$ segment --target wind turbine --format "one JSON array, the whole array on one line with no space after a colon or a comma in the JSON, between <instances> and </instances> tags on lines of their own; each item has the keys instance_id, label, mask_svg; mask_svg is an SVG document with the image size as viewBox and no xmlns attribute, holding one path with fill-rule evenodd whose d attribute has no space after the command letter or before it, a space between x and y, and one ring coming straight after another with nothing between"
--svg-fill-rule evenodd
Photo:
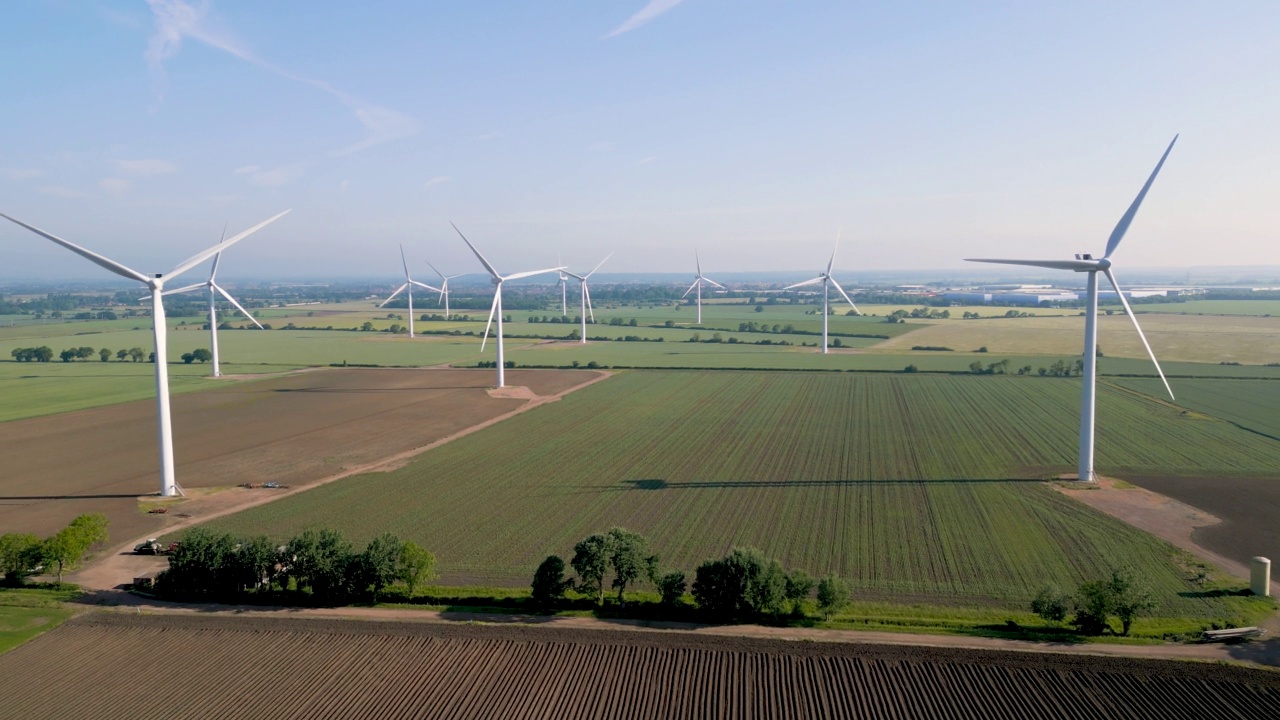
<instances>
[{"instance_id":1,"label":"wind turbine","mask_svg":"<svg viewBox=\"0 0 1280 720\"><path fill-rule=\"evenodd\" d=\"M585 345L587 341L586 331L587 317L587 313L590 312L592 321L594 324L594 317L589 294L588 283L589 277L593 274L611 257L612 253L585 275L578 275L566 270L562 272L562 276L567 275L580 281L582 309L581 318L581 337L580 342Z\"/></svg>"},{"instance_id":2,"label":"wind turbine","mask_svg":"<svg viewBox=\"0 0 1280 720\"><path fill-rule=\"evenodd\" d=\"M438 303L443 300L446 312L445 315L446 321L450 317L448 281L461 275L446 276L442 273L433 265L427 260L428 266L439 275L442 281L439 291L441 296L438 299Z\"/></svg>"},{"instance_id":3,"label":"wind turbine","mask_svg":"<svg viewBox=\"0 0 1280 720\"><path fill-rule=\"evenodd\" d=\"M567 282L568 276L564 270L559 271L559 283L561 287L562 295L562 318L567 315ZM562 261L561 258L558 256L557 261L559 265Z\"/></svg>"},{"instance_id":4,"label":"wind turbine","mask_svg":"<svg viewBox=\"0 0 1280 720\"><path fill-rule=\"evenodd\" d=\"M264 327L224 289L216 281L216 274L219 267L221 255L221 247L215 255L209 279L203 282L172 290L163 291L162 296L175 295L207 288L209 293L209 312L211 337L212 377L221 377L217 331L216 299L219 293L260 329Z\"/></svg>"},{"instance_id":5,"label":"wind turbine","mask_svg":"<svg viewBox=\"0 0 1280 720\"><path fill-rule=\"evenodd\" d=\"M486 342L490 325L494 322L495 312L497 317L496 336L496 349L497 388L505 387L502 303L502 282L563 270L563 267L555 267L546 269L501 275L455 225L451 223L456 231L476 256L491 276L491 281L495 286L494 298L482 342L482 353Z\"/></svg>"},{"instance_id":6,"label":"wind turbine","mask_svg":"<svg viewBox=\"0 0 1280 720\"><path fill-rule=\"evenodd\" d=\"M783 290L787 290L822 282L823 292L822 354L828 354L829 286L833 285L856 312L860 312L843 288L831 275L836 251L835 248L825 271L815 278L785 287ZM840 237L840 232L838 232L836 244L838 250L838 244Z\"/></svg>"},{"instance_id":7,"label":"wind turbine","mask_svg":"<svg viewBox=\"0 0 1280 720\"><path fill-rule=\"evenodd\" d=\"M697 265L697 272L694 282L689 288L681 297L682 299L696 289L697 309L697 323L701 325L701 289L704 282L724 290L724 286L706 277L701 273L700 264L700 260L695 249L695 258Z\"/></svg>"},{"instance_id":8,"label":"wind turbine","mask_svg":"<svg viewBox=\"0 0 1280 720\"><path fill-rule=\"evenodd\" d=\"M1111 258L1127 231L1160 170L1177 140L1176 134L1146 182L1110 235L1103 258L1095 259L1089 254L1077 254L1074 260L967 259L971 261L1030 266L1088 273L1087 286L1087 299L1083 359L1083 381L1079 441L1078 480L1088 482L1096 481L1093 464L1094 460L1098 288L1098 272L1103 273L1115 290L1171 398L1173 393L1144 334L1115 277Z\"/></svg>"},{"instance_id":9,"label":"wind turbine","mask_svg":"<svg viewBox=\"0 0 1280 720\"><path fill-rule=\"evenodd\" d=\"M414 330L413 289L415 285L429 290L442 292L442 288L438 288L413 280L408 269L402 245L400 245L400 253L402 257L402 264L404 269L406 281L398 288L380 305L379 308L385 307L389 302L401 292L407 290L408 304L408 320L409 338L415 338Z\"/></svg>"},{"instance_id":10,"label":"wind turbine","mask_svg":"<svg viewBox=\"0 0 1280 720\"><path fill-rule=\"evenodd\" d=\"M203 251L181 263L166 274L144 274L0 212L1 216L65 248L118 275L141 282L149 288L151 292L156 374L161 496L173 496L179 493L175 480L167 366L166 322L162 297L164 283L226 249L288 213L288 209L244 231L228 240Z\"/></svg>"}]
</instances>

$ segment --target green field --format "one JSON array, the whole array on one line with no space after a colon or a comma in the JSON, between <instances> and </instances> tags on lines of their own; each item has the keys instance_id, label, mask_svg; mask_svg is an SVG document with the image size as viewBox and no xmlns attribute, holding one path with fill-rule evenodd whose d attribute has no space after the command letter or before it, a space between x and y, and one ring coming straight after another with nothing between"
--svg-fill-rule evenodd
<instances>
[{"instance_id":1,"label":"green field","mask_svg":"<svg viewBox=\"0 0 1280 720\"><path fill-rule=\"evenodd\" d=\"M1142 304L1132 306L1136 313L1201 314L1226 315L1280 316L1280 300L1191 300L1178 303Z\"/></svg>"},{"instance_id":2,"label":"green field","mask_svg":"<svg viewBox=\"0 0 1280 720\"><path fill-rule=\"evenodd\" d=\"M1177 405L1214 416L1280 441L1280 382L1267 380L1194 379L1177 381L1174 387ZM1151 395L1162 396L1165 388L1155 379L1123 379L1112 381L1121 386Z\"/></svg>"},{"instance_id":3,"label":"green field","mask_svg":"<svg viewBox=\"0 0 1280 720\"><path fill-rule=\"evenodd\" d=\"M630 372L438 448L396 471L355 477L213 522L213 529L283 538L307 526L330 525L361 541L385 530L419 541L437 553L445 581L522 587L546 553L569 553L575 540L617 524L649 535L665 564L691 572L698 562L740 544L756 545L791 566L849 577L862 594L935 603L1020 606L1046 582L1066 587L1120 565L1138 566L1161 597L1161 613L1208 618L1226 610L1221 599L1192 597L1181 554L1163 542L1064 497L1034 478L1073 469L1079 383L1027 378L719 372ZM1133 393L1103 389L1100 401L1099 466L1107 472L1271 474L1280 462L1280 444L1220 421L1192 416Z\"/></svg>"}]
</instances>

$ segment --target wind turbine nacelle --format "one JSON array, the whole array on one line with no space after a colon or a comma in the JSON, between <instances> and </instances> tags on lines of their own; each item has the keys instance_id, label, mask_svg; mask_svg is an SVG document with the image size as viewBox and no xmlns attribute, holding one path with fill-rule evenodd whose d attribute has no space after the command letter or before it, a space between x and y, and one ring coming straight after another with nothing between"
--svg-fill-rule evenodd
<instances>
[{"instance_id":1,"label":"wind turbine nacelle","mask_svg":"<svg viewBox=\"0 0 1280 720\"><path fill-rule=\"evenodd\" d=\"M497 278L492 277L491 276L490 281L492 285L497 286L501 284L501 280Z\"/></svg>"}]
</instances>

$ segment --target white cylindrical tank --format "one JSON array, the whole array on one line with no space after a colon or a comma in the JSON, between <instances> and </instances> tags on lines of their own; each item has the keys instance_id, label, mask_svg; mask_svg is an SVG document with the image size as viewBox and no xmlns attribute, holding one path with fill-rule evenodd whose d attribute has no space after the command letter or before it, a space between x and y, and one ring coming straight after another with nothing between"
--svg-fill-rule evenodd
<instances>
[{"instance_id":1,"label":"white cylindrical tank","mask_svg":"<svg viewBox=\"0 0 1280 720\"><path fill-rule=\"evenodd\" d=\"M1270 569L1271 561L1265 557L1258 556L1251 559L1251 590L1253 594L1260 596L1270 596Z\"/></svg>"}]
</instances>

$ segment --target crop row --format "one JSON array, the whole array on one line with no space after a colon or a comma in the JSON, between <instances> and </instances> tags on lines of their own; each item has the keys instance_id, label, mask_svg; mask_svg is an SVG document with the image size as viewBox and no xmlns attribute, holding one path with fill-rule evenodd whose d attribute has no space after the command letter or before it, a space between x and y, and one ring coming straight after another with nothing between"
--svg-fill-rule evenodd
<instances>
[{"instance_id":1,"label":"crop row","mask_svg":"<svg viewBox=\"0 0 1280 720\"><path fill-rule=\"evenodd\" d=\"M556 641L554 634L526 632L515 641L481 629L438 637L420 631L396 632L394 626L341 632L328 623L325 632L308 632L303 622L236 629L231 620L198 622L194 628L172 621L143 619L102 623L79 619L0 657L0 694L13 717L252 718L300 717L641 718L805 717L810 718L1036 718L1061 717L1176 718L1269 716L1280 696L1275 684L1187 673L1129 672L1091 667L1089 662L984 662L950 657L934 659L928 650L882 658L874 648L754 649L742 640L725 649L652 639ZM144 678L166 678L162 691Z\"/></svg>"}]
</instances>

